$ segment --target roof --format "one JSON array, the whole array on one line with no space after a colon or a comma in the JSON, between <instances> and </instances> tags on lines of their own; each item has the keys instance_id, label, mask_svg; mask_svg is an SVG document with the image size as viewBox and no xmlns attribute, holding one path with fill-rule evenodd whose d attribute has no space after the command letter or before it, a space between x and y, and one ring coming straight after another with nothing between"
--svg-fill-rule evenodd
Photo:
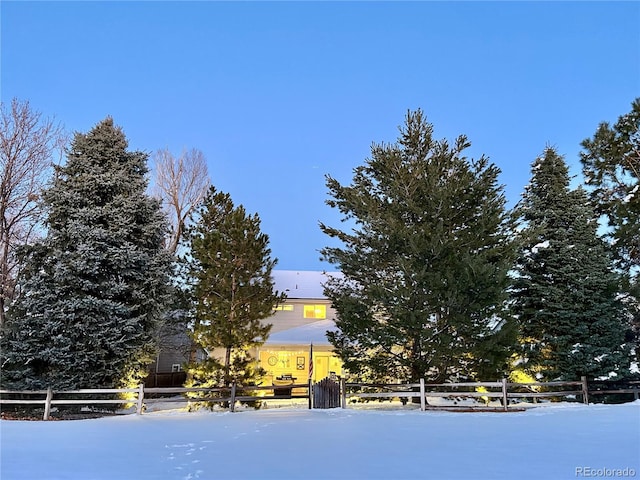
<instances>
[{"instance_id":1,"label":"roof","mask_svg":"<svg viewBox=\"0 0 640 480\"><path fill-rule=\"evenodd\" d=\"M326 337L327 330L336 331L337 329L334 320L320 320L302 326L278 332L270 335L264 345L309 345L312 343L319 346L331 346Z\"/></svg>"},{"instance_id":2,"label":"roof","mask_svg":"<svg viewBox=\"0 0 640 480\"><path fill-rule=\"evenodd\" d=\"M329 277L342 276L342 273L338 272L308 271L282 270L273 270L272 275L275 290L286 293L288 298L307 299L325 299L326 297L323 292L323 286Z\"/></svg>"}]
</instances>

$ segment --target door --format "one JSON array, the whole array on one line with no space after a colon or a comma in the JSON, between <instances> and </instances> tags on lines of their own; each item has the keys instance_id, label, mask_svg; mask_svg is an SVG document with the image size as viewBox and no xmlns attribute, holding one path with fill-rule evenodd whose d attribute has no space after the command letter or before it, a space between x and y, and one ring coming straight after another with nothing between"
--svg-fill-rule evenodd
<instances>
[{"instance_id":1,"label":"door","mask_svg":"<svg viewBox=\"0 0 640 480\"><path fill-rule=\"evenodd\" d=\"M319 355L315 354L314 357L314 366L313 379L315 383L325 378L329 375L329 355Z\"/></svg>"}]
</instances>

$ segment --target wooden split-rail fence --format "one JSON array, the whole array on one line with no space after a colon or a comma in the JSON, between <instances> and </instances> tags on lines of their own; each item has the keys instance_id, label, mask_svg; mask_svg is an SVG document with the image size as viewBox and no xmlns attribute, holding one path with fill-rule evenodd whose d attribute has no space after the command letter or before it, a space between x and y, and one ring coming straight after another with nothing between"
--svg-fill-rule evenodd
<instances>
[{"instance_id":1,"label":"wooden split-rail fence","mask_svg":"<svg viewBox=\"0 0 640 480\"><path fill-rule=\"evenodd\" d=\"M146 388L142 384L133 389L84 389L69 391L45 390L23 391L0 390L0 405L42 405L44 409L44 420L50 419L52 408L59 405L75 405L85 407L92 405L108 404L135 405L136 413L142 415L145 405L161 402L185 402L198 403L205 402L226 404L232 412L237 402L253 402L272 399L308 399L308 408L346 408L350 400L367 401L373 399L399 399L406 403L410 400L420 403L421 410L427 410L427 399L442 397L451 399L472 398L488 403L492 400L500 400L502 410L507 411L513 402L531 398L535 403L540 398L567 399L579 399L587 405L592 397L606 395L624 395L628 400L632 396L635 401L640 397L640 382L590 382L584 376L581 381L560 382L513 383L504 379L498 382L427 383L422 379L418 383L388 384L347 383L344 378L337 381L328 377L315 384L311 382L288 385L285 392L280 386L242 386L235 383L228 387L198 388L173 387L169 388Z\"/></svg>"},{"instance_id":2,"label":"wooden split-rail fence","mask_svg":"<svg viewBox=\"0 0 640 480\"><path fill-rule=\"evenodd\" d=\"M588 382L584 375L580 381L562 381L519 383L503 379L498 382L470 382L426 383L422 378L418 383L396 384L379 384L347 383L343 381L341 388L341 403L343 408L347 407L349 399L363 400L391 398L398 398L406 402L410 399L416 399L420 404L421 410L427 410L427 398L445 398L454 400L454 404L429 406L429 408L470 408L464 404L456 404L459 399L471 398L480 400L487 405L493 400L499 400L503 411L508 411L513 402L531 399L535 404L541 398L558 399L580 399L585 404L590 404L590 396L615 395L625 395L629 400L632 395L634 400L640 399L640 381L619 382L599 381Z\"/></svg>"},{"instance_id":3,"label":"wooden split-rail fence","mask_svg":"<svg viewBox=\"0 0 640 480\"><path fill-rule=\"evenodd\" d=\"M55 390L51 389L24 391L0 390L0 405L41 405L45 408L43 417L46 421L51 417L52 407L60 405L74 405L82 407L93 405L103 405L114 404L134 406L137 414L143 414L145 406L157 403L187 402L196 404L203 403L217 403L227 405L231 411L235 411L237 402L244 402L248 403L272 399L309 399L309 408L311 408L311 382L287 385L286 394L281 387L267 386L240 386L234 382L230 387L166 387L145 388L144 384L140 384L137 388L121 389L99 389Z\"/></svg>"}]
</instances>

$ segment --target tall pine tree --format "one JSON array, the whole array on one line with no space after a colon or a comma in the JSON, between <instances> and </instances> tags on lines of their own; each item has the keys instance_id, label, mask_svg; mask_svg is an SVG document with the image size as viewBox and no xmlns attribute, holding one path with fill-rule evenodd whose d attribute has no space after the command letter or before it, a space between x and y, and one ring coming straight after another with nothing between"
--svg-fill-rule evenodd
<instances>
[{"instance_id":1,"label":"tall pine tree","mask_svg":"<svg viewBox=\"0 0 640 480\"><path fill-rule=\"evenodd\" d=\"M516 268L517 274L513 293L514 307L521 327L523 366L529 371L546 380L579 380L582 375L592 378L607 376L613 372L621 377L627 375L629 364L629 347L624 343L625 333L622 307L618 298L619 277L612 271L612 262L604 243L597 235L597 223L585 192L581 188L570 190L568 169L562 157L552 148L548 148L533 164L531 181L517 210L524 226L520 233L521 249Z\"/></svg>"},{"instance_id":2,"label":"tall pine tree","mask_svg":"<svg viewBox=\"0 0 640 480\"><path fill-rule=\"evenodd\" d=\"M328 281L325 292L336 310L338 331L327 335L351 373L378 380L389 378L414 381L422 377L439 382L454 376L472 378L487 375L495 376L505 363L512 335L503 308L514 249L510 237L510 227L502 188L497 181L499 170L485 158L470 160L463 155L470 144L463 135L451 146L444 140L433 139L433 128L419 110L408 113L397 144L372 146L372 159L355 169L352 185L344 186L330 176L326 180L332 198L327 204L338 209L353 225L351 232L320 225L326 234L341 241L344 247L328 247L321 250L325 260L339 267L345 277ZM485 365L490 351L494 365Z\"/></svg>"},{"instance_id":3,"label":"tall pine tree","mask_svg":"<svg viewBox=\"0 0 640 480\"><path fill-rule=\"evenodd\" d=\"M190 364L191 385L204 386L230 385L233 379L243 383L257 380L261 373L250 353L250 348L260 346L267 338L272 325L262 321L273 314L273 308L285 298L275 292L271 273L277 261L271 258L268 236L260 231L260 220L258 214L248 215L242 205L236 207L228 194L219 192L212 186L202 204L196 213L197 219L188 230L187 239L189 250L189 282L195 307L193 331L192 335L196 344L210 354L206 361Z\"/></svg>"},{"instance_id":4,"label":"tall pine tree","mask_svg":"<svg viewBox=\"0 0 640 480\"><path fill-rule=\"evenodd\" d=\"M167 294L171 263L162 246L167 226L159 202L146 195L147 154L128 151L128 143L122 130L108 117L86 134L77 133L70 147L66 166L57 167L54 181L43 197L47 213L47 233L45 238L24 252L24 268L18 282L23 293L11 310L2 339L2 386L14 388L42 388L48 386L60 389L96 387L114 387L141 380L154 354L153 334L157 321L162 314Z\"/></svg>"}]
</instances>

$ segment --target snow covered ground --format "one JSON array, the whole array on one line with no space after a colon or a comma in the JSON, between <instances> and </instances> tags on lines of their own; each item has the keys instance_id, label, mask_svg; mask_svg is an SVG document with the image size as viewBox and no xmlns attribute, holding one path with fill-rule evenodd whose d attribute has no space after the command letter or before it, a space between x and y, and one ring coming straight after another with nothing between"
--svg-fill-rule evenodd
<instances>
[{"instance_id":1,"label":"snow covered ground","mask_svg":"<svg viewBox=\"0 0 640 480\"><path fill-rule=\"evenodd\" d=\"M1 460L0 475L1 480L94 479L124 480L165 479L559 479L640 476L640 401L622 405L551 404L521 412L499 413L472 413L432 411L352 409L314 410L292 407L230 413L164 411L89 420L40 422L0 421Z\"/></svg>"}]
</instances>

